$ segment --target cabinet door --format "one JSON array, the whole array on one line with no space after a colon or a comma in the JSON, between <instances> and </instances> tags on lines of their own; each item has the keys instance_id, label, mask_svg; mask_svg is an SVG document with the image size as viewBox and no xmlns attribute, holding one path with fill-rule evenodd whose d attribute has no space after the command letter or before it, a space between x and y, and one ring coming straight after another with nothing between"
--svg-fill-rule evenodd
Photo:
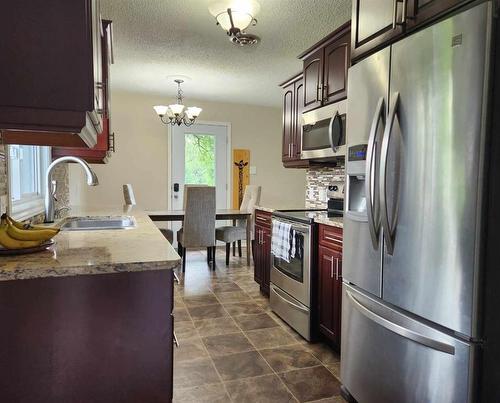
<instances>
[{"instance_id":1,"label":"cabinet door","mask_svg":"<svg viewBox=\"0 0 500 403\"><path fill-rule=\"evenodd\" d=\"M262 270L262 280L261 289L264 294L269 295L270 289L270 274L272 262L271 261L271 231L268 229L264 229L262 237L263 246L262 250L263 254L262 261L263 261Z\"/></svg>"},{"instance_id":2,"label":"cabinet door","mask_svg":"<svg viewBox=\"0 0 500 403\"><path fill-rule=\"evenodd\" d=\"M342 253L336 250L333 255L334 262L333 285L332 289L333 291L332 312L333 310L333 325L332 329L333 337L332 341L340 348L341 342L341 323L342 301Z\"/></svg>"},{"instance_id":3,"label":"cabinet door","mask_svg":"<svg viewBox=\"0 0 500 403\"><path fill-rule=\"evenodd\" d=\"M304 60L303 68L304 92L304 101L303 110L307 111L321 106L321 94L323 70L323 49L320 49Z\"/></svg>"},{"instance_id":4,"label":"cabinet door","mask_svg":"<svg viewBox=\"0 0 500 403\"><path fill-rule=\"evenodd\" d=\"M334 316L333 311L333 295L334 291L333 288L334 280L333 282L334 272L334 251L328 249L323 247L319 247L319 324L321 333L322 333L328 337L333 337L333 332L332 330L334 326L333 320Z\"/></svg>"},{"instance_id":5,"label":"cabinet door","mask_svg":"<svg viewBox=\"0 0 500 403\"><path fill-rule=\"evenodd\" d=\"M423 23L448 11L466 1L467 0L408 0L407 22L409 27L414 28Z\"/></svg>"},{"instance_id":6,"label":"cabinet door","mask_svg":"<svg viewBox=\"0 0 500 403\"><path fill-rule=\"evenodd\" d=\"M254 281L261 285L262 283L262 267L263 265L262 260L263 252L262 254L261 233L262 229L256 224L254 234L255 232L255 238L253 246L254 270Z\"/></svg>"},{"instance_id":7,"label":"cabinet door","mask_svg":"<svg viewBox=\"0 0 500 403\"><path fill-rule=\"evenodd\" d=\"M294 135L294 139L292 147L292 157L296 160L300 160L301 156L302 130L302 118L301 118L304 107L303 105L304 95L304 84L302 79L295 83L295 117L294 122L295 126Z\"/></svg>"},{"instance_id":8,"label":"cabinet door","mask_svg":"<svg viewBox=\"0 0 500 403\"><path fill-rule=\"evenodd\" d=\"M336 41L325 48L324 57L323 101L323 104L329 104L347 98L347 74L350 63L350 31Z\"/></svg>"},{"instance_id":9,"label":"cabinet door","mask_svg":"<svg viewBox=\"0 0 500 403\"><path fill-rule=\"evenodd\" d=\"M285 92L283 96L283 132L282 155L282 160L287 161L291 159L291 145L293 141L294 135L294 124L295 120L294 107L294 82L285 88Z\"/></svg>"},{"instance_id":10,"label":"cabinet door","mask_svg":"<svg viewBox=\"0 0 500 403\"><path fill-rule=\"evenodd\" d=\"M403 33L403 25L401 25L402 5L399 1L381 0L353 0L352 27L352 44L351 53L353 60L370 51L387 43Z\"/></svg>"},{"instance_id":11,"label":"cabinet door","mask_svg":"<svg viewBox=\"0 0 500 403\"><path fill-rule=\"evenodd\" d=\"M338 346L340 346L341 314L342 279L341 274L342 256L341 252L320 246L318 255L319 259L319 326L320 332Z\"/></svg>"}]
</instances>

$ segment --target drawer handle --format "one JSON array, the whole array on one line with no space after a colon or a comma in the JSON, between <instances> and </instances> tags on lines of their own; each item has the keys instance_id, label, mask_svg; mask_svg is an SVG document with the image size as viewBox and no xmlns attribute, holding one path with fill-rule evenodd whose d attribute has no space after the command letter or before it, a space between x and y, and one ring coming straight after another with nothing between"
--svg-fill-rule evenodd
<instances>
[{"instance_id":1,"label":"drawer handle","mask_svg":"<svg viewBox=\"0 0 500 403\"><path fill-rule=\"evenodd\" d=\"M271 288L278 297L288 304L299 310L303 312L308 313L308 310L290 301L282 295L281 296L281 291L280 291L273 285L271 285Z\"/></svg>"},{"instance_id":2,"label":"drawer handle","mask_svg":"<svg viewBox=\"0 0 500 403\"><path fill-rule=\"evenodd\" d=\"M324 238L325 240L337 242L343 244L343 240L340 238L332 237L325 235Z\"/></svg>"}]
</instances>

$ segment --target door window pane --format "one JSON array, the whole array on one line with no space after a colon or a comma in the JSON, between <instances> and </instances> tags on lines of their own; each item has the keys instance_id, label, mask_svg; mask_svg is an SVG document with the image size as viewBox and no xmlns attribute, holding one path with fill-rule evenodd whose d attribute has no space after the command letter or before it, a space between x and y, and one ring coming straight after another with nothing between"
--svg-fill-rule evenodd
<instances>
[{"instance_id":1,"label":"door window pane","mask_svg":"<svg viewBox=\"0 0 500 403\"><path fill-rule=\"evenodd\" d=\"M185 135L185 184L199 184L211 186L215 186L216 175L215 152L215 136L202 134L191 134L189 133Z\"/></svg>"}]
</instances>

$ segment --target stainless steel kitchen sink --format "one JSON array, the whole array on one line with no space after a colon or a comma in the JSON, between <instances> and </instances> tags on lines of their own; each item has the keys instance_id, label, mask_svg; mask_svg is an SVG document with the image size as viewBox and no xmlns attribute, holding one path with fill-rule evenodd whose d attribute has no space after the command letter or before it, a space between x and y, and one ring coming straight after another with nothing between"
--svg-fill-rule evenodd
<instances>
[{"instance_id":1,"label":"stainless steel kitchen sink","mask_svg":"<svg viewBox=\"0 0 500 403\"><path fill-rule=\"evenodd\" d=\"M88 216L86 217L69 217L64 220L61 226L61 231L82 231L105 230L126 229L130 229L136 227L136 221L134 217L130 216Z\"/></svg>"}]
</instances>

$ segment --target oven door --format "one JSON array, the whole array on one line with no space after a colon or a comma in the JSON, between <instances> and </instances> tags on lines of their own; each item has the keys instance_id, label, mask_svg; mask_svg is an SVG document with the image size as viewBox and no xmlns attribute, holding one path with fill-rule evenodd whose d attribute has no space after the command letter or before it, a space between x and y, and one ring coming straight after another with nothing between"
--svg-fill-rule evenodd
<instances>
[{"instance_id":1,"label":"oven door","mask_svg":"<svg viewBox=\"0 0 500 403\"><path fill-rule=\"evenodd\" d=\"M306 306L310 308L310 260L311 238L310 234L311 230L310 226L291 222L286 220L273 218L273 221L287 222L292 224L292 228L289 248L294 251L288 262L280 257L276 257L271 253L272 266L271 271L271 283L278 287Z\"/></svg>"},{"instance_id":2,"label":"oven door","mask_svg":"<svg viewBox=\"0 0 500 403\"><path fill-rule=\"evenodd\" d=\"M318 159L331 158L345 155L346 100L341 102L302 114L302 128L301 159Z\"/></svg>"}]
</instances>

